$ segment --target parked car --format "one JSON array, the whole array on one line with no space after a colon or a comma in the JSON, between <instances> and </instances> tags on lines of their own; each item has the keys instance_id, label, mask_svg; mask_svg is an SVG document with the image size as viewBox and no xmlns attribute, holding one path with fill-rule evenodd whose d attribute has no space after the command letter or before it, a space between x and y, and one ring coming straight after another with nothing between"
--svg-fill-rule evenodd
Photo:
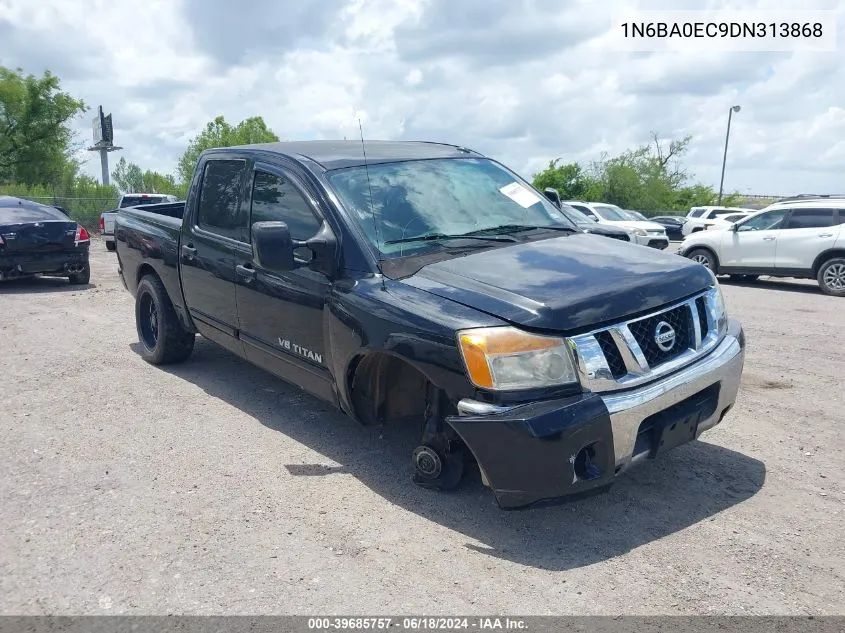
<instances>
[{"instance_id":1,"label":"parked car","mask_svg":"<svg viewBox=\"0 0 845 633\"><path fill-rule=\"evenodd\" d=\"M642 221L649 221L649 219L641 213L637 211L627 209L623 209L630 219Z\"/></svg>"},{"instance_id":2,"label":"parked car","mask_svg":"<svg viewBox=\"0 0 845 633\"><path fill-rule=\"evenodd\" d=\"M264 144L203 151L186 202L120 210L115 224L120 278L134 298L140 355L152 364L180 362L191 354L196 333L330 403L365 424L415 424L421 437L411 456L415 483L440 490L458 485L466 465L475 461L501 508L515 508L550 499L602 492L632 464L659 456L720 423L735 402L744 361L745 339L740 323L728 317L715 275L692 260L581 232L541 193L502 164L466 148L436 143L388 141L313 141Z\"/></svg>"},{"instance_id":3,"label":"parked car","mask_svg":"<svg viewBox=\"0 0 845 633\"><path fill-rule=\"evenodd\" d=\"M684 216L663 215L650 218L650 220L661 225L665 228L669 240L678 241L682 240L684 236L682 230L683 226L686 221Z\"/></svg>"},{"instance_id":4,"label":"parked car","mask_svg":"<svg viewBox=\"0 0 845 633\"><path fill-rule=\"evenodd\" d=\"M132 193L130 194L123 194L119 200L117 209L111 211L103 212L99 219L99 230L104 239L106 247L109 251L115 251L114 232L114 220L119 209L133 207L173 202L177 201L177 197L173 195L146 193Z\"/></svg>"},{"instance_id":5,"label":"parked car","mask_svg":"<svg viewBox=\"0 0 845 633\"><path fill-rule=\"evenodd\" d=\"M817 279L823 293L845 297L845 202L844 198L805 199L775 203L723 229L713 229L696 233L686 238L679 248L678 253L702 264L717 274L726 274L744 279L755 279L761 275Z\"/></svg>"},{"instance_id":6,"label":"parked car","mask_svg":"<svg viewBox=\"0 0 845 633\"><path fill-rule=\"evenodd\" d=\"M87 230L54 207L10 196L0 196L0 280L43 274L67 277L71 284L87 284L90 279L89 252L90 236Z\"/></svg>"},{"instance_id":7,"label":"parked car","mask_svg":"<svg viewBox=\"0 0 845 633\"><path fill-rule=\"evenodd\" d=\"M559 194L554 188L545 188L544 193L549 200L554 203L565 217L585 233L600 235L624 241L632 241L629 232L623 229L597 223L572 207L561 202Z\"/></svg>"},{"instance_id":8,"label":"parked car","mask_svg":"<svg viewBox=\"0 0 845 633\"><path fill-rule=\"evenodd\" d=\"M611 225L628 230L635 243L659 249L666 249L670 243L663 226L650 221L632 220L626 212L618 206L606 203L599 203L579 201L564 201L568 204L598 223Z\"/></svg>"},{"instance_id":9,"label":"parked car","mask_svg":"<svg viewBox=\"0 0 845 633\"><path fill-rule=\"evenodd\" d=\"M700 231L706 230L712 227L721 228L728 228L727 225L720 223L720 220L726 216L737 215L749 215L754 212L753 210L735 207L703 206L701 207L692 207L687 216L687 220L684 224L682 230L684 236Z\"/></svg>"}]
</instances>

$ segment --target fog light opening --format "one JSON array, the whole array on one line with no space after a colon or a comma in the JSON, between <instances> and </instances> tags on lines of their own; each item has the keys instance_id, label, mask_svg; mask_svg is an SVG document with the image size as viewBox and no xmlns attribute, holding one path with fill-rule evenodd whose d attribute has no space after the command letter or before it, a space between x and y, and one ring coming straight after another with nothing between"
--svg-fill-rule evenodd
<instances>
[{"instance_id":1,"label":"fog light opening","mask_svg":"<svg viewBox=\"0 0 845 633\"><path fill-rule=\"evenodd\" d=\"M574 471L577 479L587 481L596 479L602 476L602 470L594 462L596 454L596 444L594 443L582 448L576 455L573 464Z\"/></svg>"}]
</instances>

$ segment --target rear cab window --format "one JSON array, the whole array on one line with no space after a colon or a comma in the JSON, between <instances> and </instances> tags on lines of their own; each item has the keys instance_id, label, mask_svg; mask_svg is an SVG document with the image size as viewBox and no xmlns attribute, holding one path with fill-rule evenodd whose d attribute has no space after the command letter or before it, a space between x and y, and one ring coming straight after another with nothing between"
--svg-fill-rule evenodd
<instances>
[{"instance_id":1,"label":"rear cab window","mask_svg":"<svg viewBox=\"0 0 845 633\"><path fill-rule=\"evenodd\" d=\"M166 196L150 196L128 195L121 198L120 208L125 208L129 207L156 204L167 202Z\"/></svg>"}]
</instances>

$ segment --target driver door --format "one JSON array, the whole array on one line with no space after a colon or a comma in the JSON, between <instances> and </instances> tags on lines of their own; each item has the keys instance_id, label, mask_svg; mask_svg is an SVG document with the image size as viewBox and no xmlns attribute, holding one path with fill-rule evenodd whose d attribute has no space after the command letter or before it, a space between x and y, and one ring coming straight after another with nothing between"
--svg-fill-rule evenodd
<instances>
[{"instance_id":1,"label":"driver door","mask_svg":"<svg viewBox=\"0 0 845 633\"><path fill-rule=\"evenodd\" d=\"M731 268L746 268L773 269L775 265L775 256L778 238L781 232L781 227L788 210L784 208L770 211L757 215L746 221L736 224L736 230L727 232L723 238L720 256L720 269Z\"/></svg>"}]
</instances>

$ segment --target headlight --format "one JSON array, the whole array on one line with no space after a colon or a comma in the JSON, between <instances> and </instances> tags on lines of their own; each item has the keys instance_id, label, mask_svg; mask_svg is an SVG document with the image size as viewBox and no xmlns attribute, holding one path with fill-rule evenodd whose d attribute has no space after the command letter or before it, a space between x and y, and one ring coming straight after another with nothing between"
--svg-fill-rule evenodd
<instances>
[{"instance_id":1,"label":"headlight","mask_svg":"<svg viewBox=\"0 0 845 633\"><path fill-rule=\"evenodd\" d=\"M635 235L640 236L647 236L648 234L646 230L641 228L635 228L631 230Z\"/></svg>"},{"instance_id":2,"label":"headlight","mask_svg":"<svg viewBox=\"0 0 845 633\"><path fill-rule=\"evenodd\" d=\"M714 286L709 293L709 307L713 320L717 327L717 331L720 337L727 331L727 319L728 317L724 297L720 285L713 274Z\"/></svg>"},{"instance_id":3,"label":"headlight","mask_svg":"<svg viewBox=\"0 0 845 633\"><path fill-rule=\"evenodd\" d=\"M497 390L511 390L537 388L578 382L577 377L566 341L562 338L533 335L512 327L492 327L465 330L458 333L458 340L466 370L473 384L482 388Z\"/></svg>"}]
</instances>

